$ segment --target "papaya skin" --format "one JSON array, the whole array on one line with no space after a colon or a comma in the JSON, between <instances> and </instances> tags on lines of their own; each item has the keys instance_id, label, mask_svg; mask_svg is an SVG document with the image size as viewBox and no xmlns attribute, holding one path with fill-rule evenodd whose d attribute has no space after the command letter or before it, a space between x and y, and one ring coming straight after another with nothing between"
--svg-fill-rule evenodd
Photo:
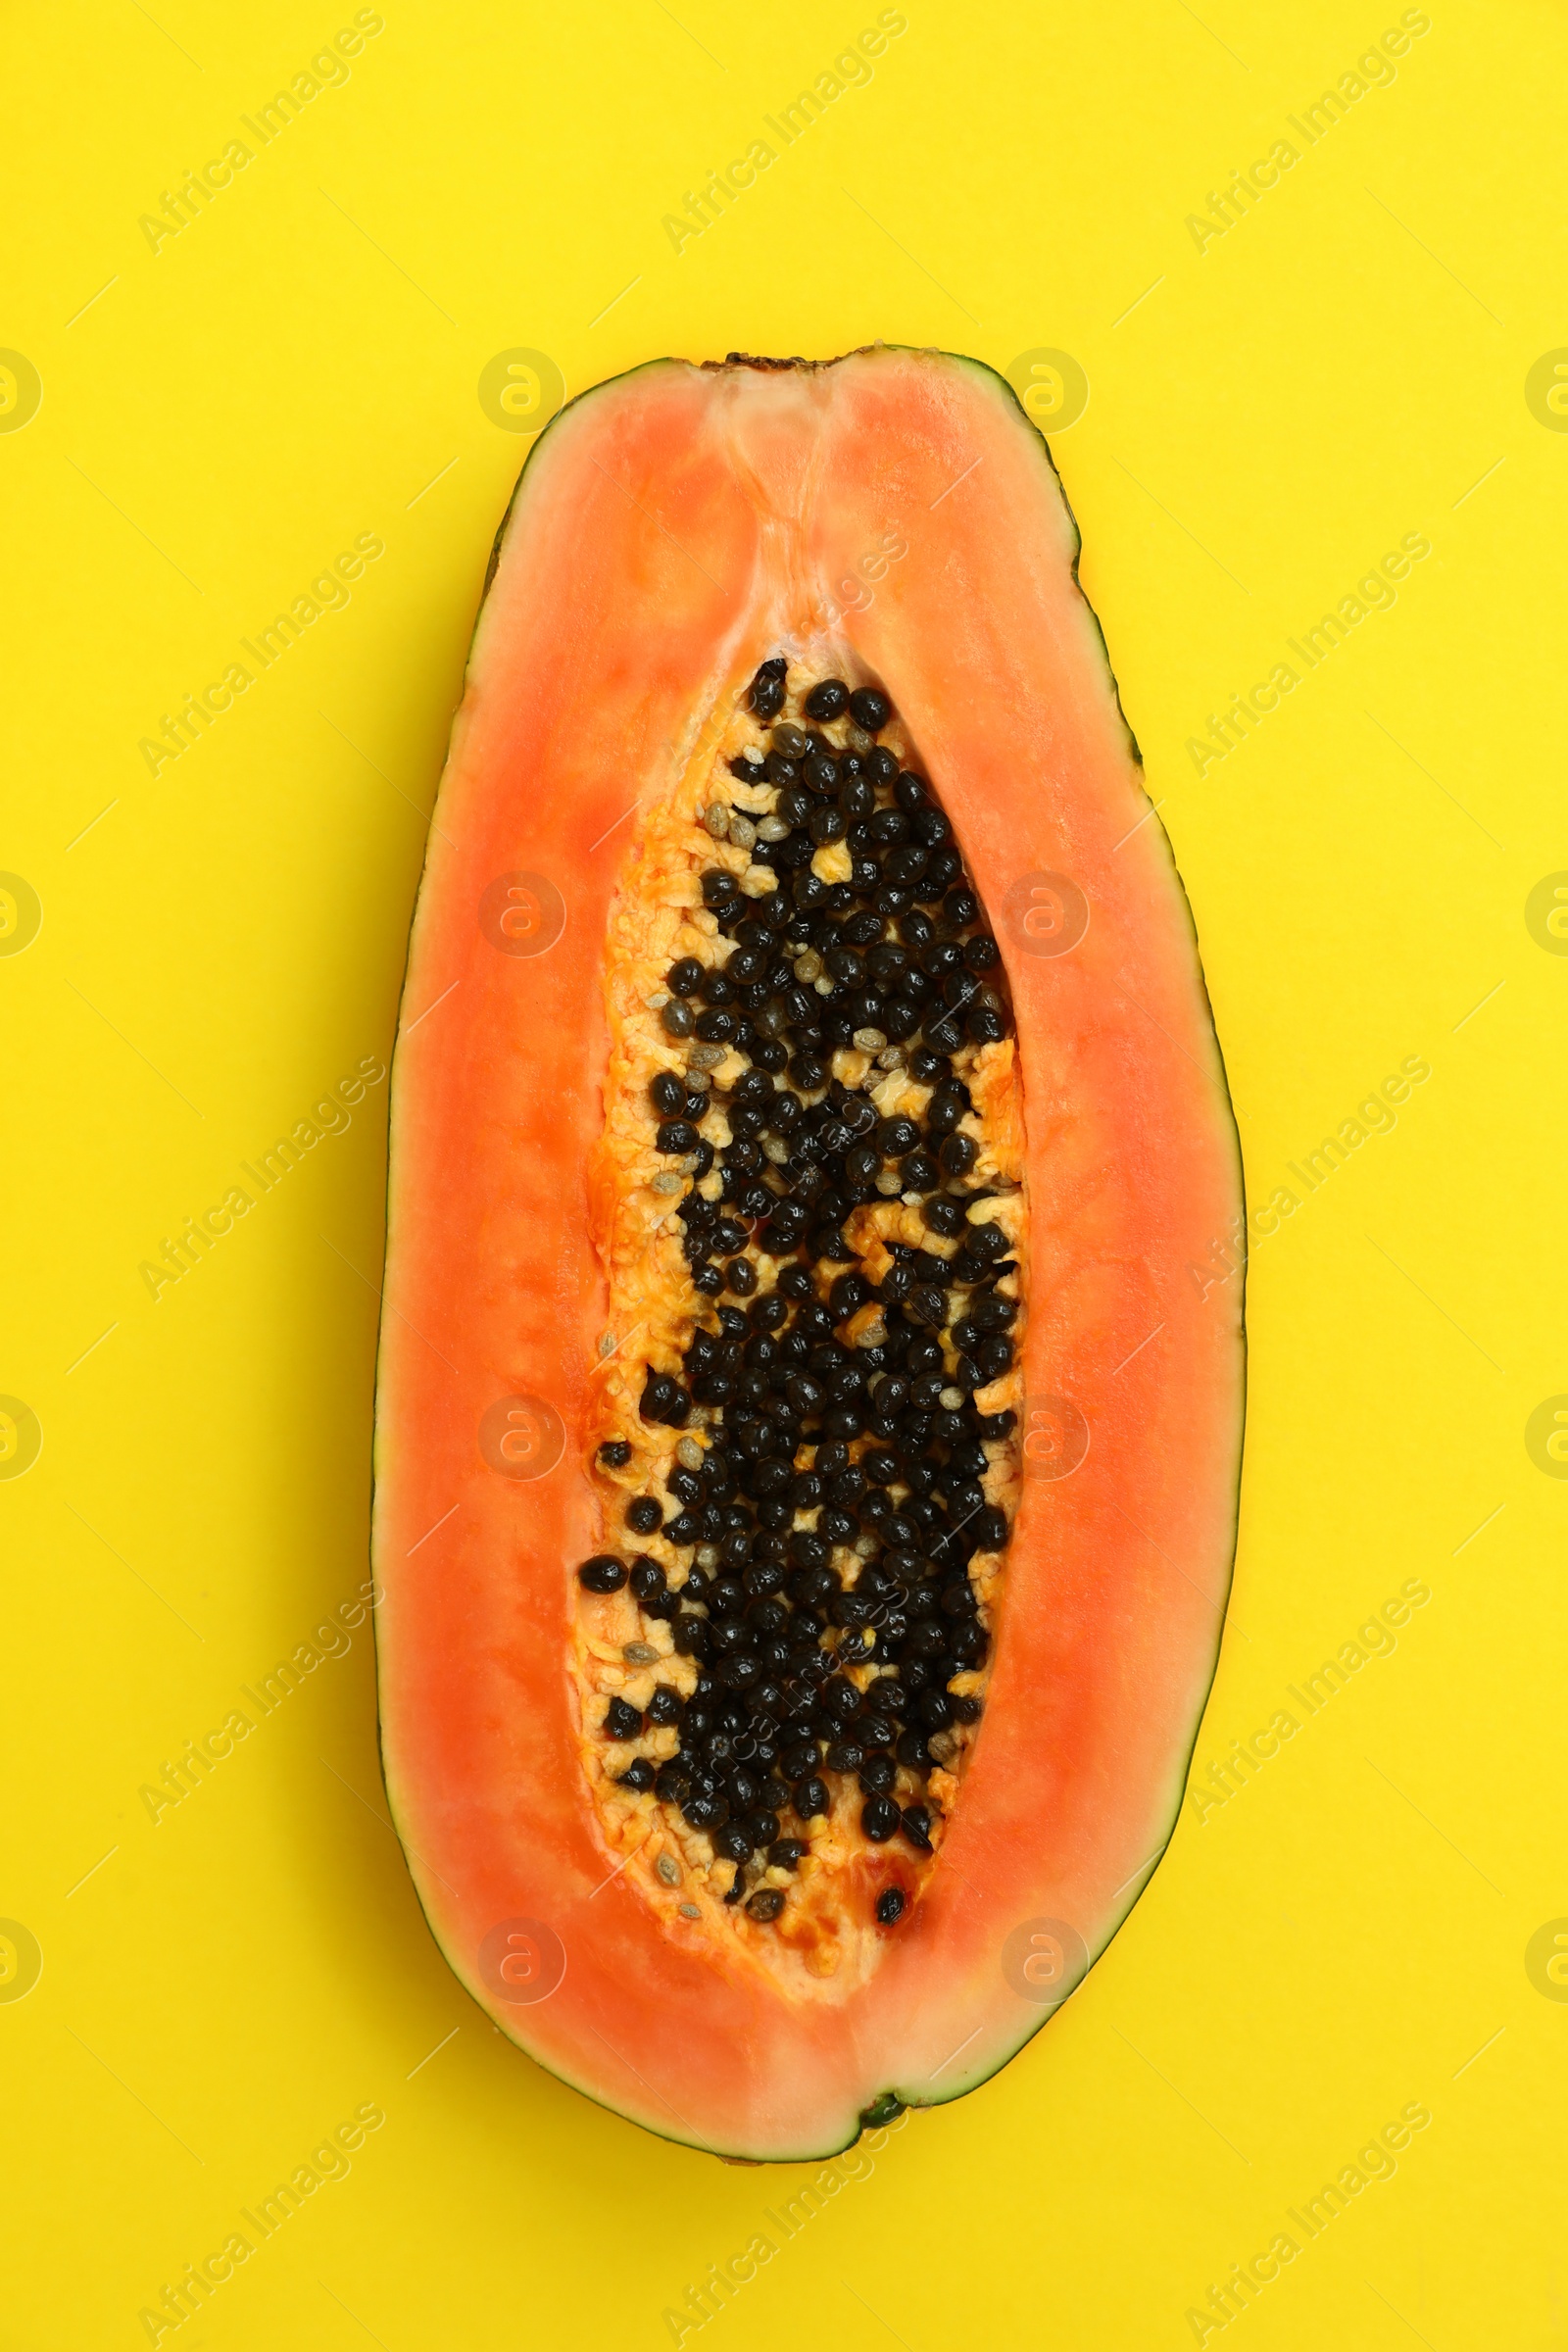
<instances>
[{"instance_id":1,"label":"papaya skin","mask_svg":"<svg viewBox=\"0 0 1568 2352\"><path fill-rule=\"evenodd\" d=\"M965 359L873 347L834 363L653 363L569 404L534 444L494 549L416 908L393 1077L388 1266L378 1383L373 1541L383 1772L421 1904L450 1965L504 2031L552 2072L659 2134L748 2162L836 2154L889 2110L957 2097L1003 2065L1060 2005L1019 1975L1014 1939L1038 1922L1066 1923L1068 1956L1098 1957L1142 1890L1170 1835L1216 1657L1233 1553L1245 1387L1240 1276L1203 1298L1188 1272L1243 1214L1239 1151L1188 909L1077 572L1079 536L1044 443L999 376ZM802 1995L668 1934L603 1881L613 1866L577 1765L566 1670L573 1565L596 1547L588 1382L606 1299L587 1183L610 1038L598 998L609 908L619 877L612 827L638 790L671 793L725 687L782 641L821 644L811 604L892 518L909 552L835 629L845 655L885 687L918 748L997 926L1019 1026L1014 1105L1031 1205L1025 1396L1070 1403L1091 1441L1068 1476L1023 1476L991 1695L962 1794L925 1894L862 1975ZM536 957L496 955L473 911L497 874L559 873L567 916L560 943ZM475 1434L498 1398L541 1397L565 1437L560 1464L536 1480L497 1474ZM487 1936L515 1919L542 1922L564 1950L564 1976L543 1999L513 2001L484 1957ZM1036 874L1067 875L1092 916L1071 952L1042 956L1006 917L1012 892Z\"/></svg>"}]
</instances>

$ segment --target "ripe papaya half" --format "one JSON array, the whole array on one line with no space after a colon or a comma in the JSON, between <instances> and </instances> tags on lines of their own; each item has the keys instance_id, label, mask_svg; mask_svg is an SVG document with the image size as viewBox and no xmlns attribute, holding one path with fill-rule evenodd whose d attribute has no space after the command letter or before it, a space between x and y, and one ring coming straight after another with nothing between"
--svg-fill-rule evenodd
<instances>
[{"instance_id":1,"label":"ripe papaya half","mask_svg":"<svg viewBox=\"0 0 1568 2352\"><path fill-rule=\"evenodd\" d=\"M1068 1995L1136 1899L1171 1833L1229 1592L1243 1411L1242 1278L1215 1279L1241 1209L1238 1147L1188 909L1076 571L1077 532L1045 445L999 377L967 359L876 347L832 363L653 364L580 397L534 445L497 542L429 837L393 1066L389 1235L374 1443L379 1684L385 1782L421 1903L451 1967L503 2030L555 2074L655 2132L738 2159L807 2159L845 2147L869 2119L953 2098L994 2074Z\"/></svg>"}]
</instances>

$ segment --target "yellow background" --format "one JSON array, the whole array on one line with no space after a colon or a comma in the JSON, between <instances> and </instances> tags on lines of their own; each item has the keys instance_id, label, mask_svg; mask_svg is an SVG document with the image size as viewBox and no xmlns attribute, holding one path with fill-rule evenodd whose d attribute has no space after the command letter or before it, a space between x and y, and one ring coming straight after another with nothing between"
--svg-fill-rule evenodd
<instances>
[{"instance_id":1,"label":"yellow background","mask_svg":"<svg viewBox=\"0 0 1568 2352\"><path fill-rule=\"evenodd\" d=\"M1565 343L1560 15L1433 0L1431 29L1237 226L1200 250L1185 220L1361 55L1398 10L1148 0L1075 10L907 4L907 30L718 222L676 254L661 220L839 54L875 9L616 0L591 11L387 0L384 30L188 228L152 251L137 221L349 22L350 8L78 1L10 22L3 342L37 368L42 408L0 443L6 529L3 865L37 891L42 931L0 964L6 1069L2 1388L37 1412L41 1457L3 1485L5 1838L0 1909L38 1938L42 1979L1 2011L8 2346L145 2342L136 2315L365 2101L386 2125L167 2345L661 2345L671 2306L805 2178L721 2169L596 2110L506 2045L447 1974L415 1906L378 1785L368 1628L155 1827L137 1792L363 1579L386 1089L156 1303L137 1268L362 1057L388 1053L422 835L490 541L526 443L480 409L480 371L511 347L549 354L573 392L654 354L835 353L876 335L1010 361L1043 346L1076 357L1092 396L1055 452L1085 535L1084 571L1195 908L1255 1203L1408 1054L1432 1077L1253 1256L1250 1411L1233 1616L1197 1756L1206 1769L1413 1576L1433 1600L1222 1810L1184 1814L1168 1858L1088 1986L1003 2077L952 2109L915 2119L701 2333L706 2346L1158 2346L1195 2340L1185 2314L1411 2101L1433 2124L1236 2322L1255 2347L1563 2344L1563 2007L1526 1970L1528 1939L1567 1910L1562 1486L1526 1451L1527 1417L1568 1385L1561 1072L1568 964L1524 919L1530 890L1568 863L1562 772L1565 437L1526 406L1526 371ZM1409 531L1434 553L1243 746L1198 776L1186 741ZM195 747L152 776L137 744L363 532L387 552Z\"/></svg>"}]
</instances>

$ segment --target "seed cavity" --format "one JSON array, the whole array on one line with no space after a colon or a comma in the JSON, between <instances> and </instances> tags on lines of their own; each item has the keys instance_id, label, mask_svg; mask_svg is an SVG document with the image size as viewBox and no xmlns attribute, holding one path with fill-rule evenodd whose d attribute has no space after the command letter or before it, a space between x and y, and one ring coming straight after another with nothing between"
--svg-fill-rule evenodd
<instances>
[{"instance_id":1,"label":"seed cavity","mask_svg":"<svg viewBox=\"0 0 1568 2352\"><path fill-rule=\"evenodd\" d=\"M702 952L676 956L649 1003L685 1063L650 1079L645 1143L662 1160L650 1189L670 1200L691 1289L690 1341L640 1375L641 1493L611 1510L649 1552L596 1555L577 1572L584 1592L664 1627L674 1657L644 1641L621 1645L627 1665L664 1664L665 1683L638 1680L586 1719L613 1741L622 1799L653 1808L739 1926L781 1931L850 1853L887 1848L917 1881L939 1843L979 1721L1016 1474L1014 1394L1022 1269L1007 1241L1020 1175L997 1103L1011 1101L1011 1016L1000 956L945 814L921 777L878 738L894 719L886 695L830 678L809 682L793 719L786 659L759 668L746 697L759 733L728 763L755 815L712 800L697 813L698 840L721 846L729 862L702 864L684 936ZM873 1913L883 1927L903 1916L905 1889L884 1885ZM635 1448L608 1439L597 1457L607 1471L627 1469ZM682 1874L667 1850L653 1865L667 1886Z\"/></svg>"}]
</instances>

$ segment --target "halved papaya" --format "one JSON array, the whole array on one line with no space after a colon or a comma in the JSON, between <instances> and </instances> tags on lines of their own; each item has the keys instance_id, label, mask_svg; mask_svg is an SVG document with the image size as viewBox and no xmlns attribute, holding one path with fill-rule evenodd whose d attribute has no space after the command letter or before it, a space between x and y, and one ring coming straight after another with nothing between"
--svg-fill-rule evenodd
<instances>
[{"instance_id":1,"label":"halved papaya","mask_svg":"<svg viewBox=\"0 0 1568 2352\"><path fill-rule=\"evenodd\" d=\"M453 1969L504 2031L557 2075L659 2133L738 2158L830 2153L899 2107L947 2101L995 2073L1068 1994L1130 1908L1170 1835L1229 1591L1243 1409L1240 1280L1213 1281L1241 1207L1237 1143L1188 910L1076 572L1077 533L1045 446L1001 380L969 360L877 347L835 363L654 364L578 399L535 444L497 541L418 894L393 1077L389 1237L374 1449L380 1707L387 1790L422 1905Z\"/></svg>"}]
</instances>

